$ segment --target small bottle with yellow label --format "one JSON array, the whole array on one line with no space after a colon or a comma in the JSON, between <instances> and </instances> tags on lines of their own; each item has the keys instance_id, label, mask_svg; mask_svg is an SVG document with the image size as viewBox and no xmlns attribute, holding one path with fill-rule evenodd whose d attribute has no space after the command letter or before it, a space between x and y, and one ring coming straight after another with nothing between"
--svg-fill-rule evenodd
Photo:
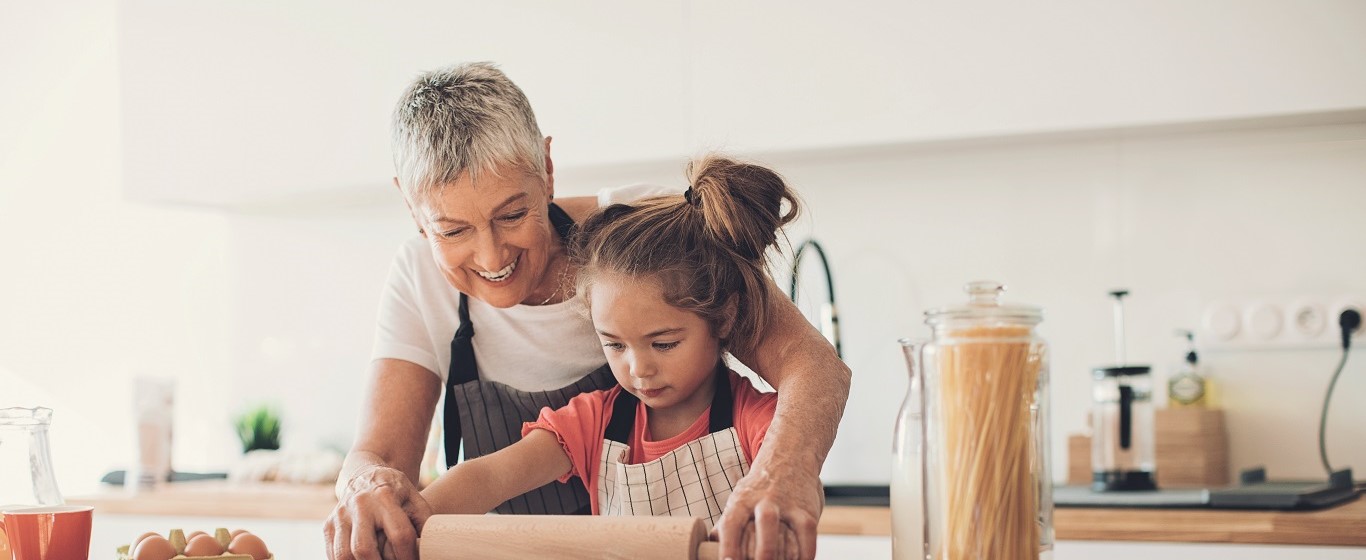
<instances>
[{"instance_id":1,"label":"small bottle with yellow label","mask_svg":"<svg viewBox=\"0 0 1366 560\"><path fill-rule=\"evenodd\" d=\"M1211 405L1210 385L1209 380L1201 370L1194 342L1193 332L1186 330L1177 331L1177 335L1186 338L1189 346L1183 363L1178 367L1176 372L1168 379L1169 400L1167 404L1171 407L1195 407L1204 408Z\"/></svg>"}]
</instances>

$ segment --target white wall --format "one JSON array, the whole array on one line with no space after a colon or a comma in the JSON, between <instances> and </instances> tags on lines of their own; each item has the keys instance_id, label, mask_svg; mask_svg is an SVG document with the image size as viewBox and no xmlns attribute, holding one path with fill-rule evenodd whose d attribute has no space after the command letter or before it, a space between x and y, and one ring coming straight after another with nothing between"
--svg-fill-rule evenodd
<instances>
[{"instance_id":1,"label":"white wall","mask_svg":"<svg viewBox=\"0 0 1366 560\"><path fill-rule=\"evenodd\" d=\"M1173 330L1198 327L1204 303L1227 296L1366 294L1366 261L1361 258L1366 231L1366 121L1351 124L1150 135L1123 132L1080 140L1024 141L993 146L894 151L861 157L772 159L808 198L813 235L825 241L834 261L847 359L856 373L849 414L842 426L838 450L827 464L827 479L886 480L889 466L877 452L886 448L906 373L895 338L929 333L922 323L923 309L963 301L962 283L983 277L1007 282L1009 300L1043 306L1046 317L1040 329L1052 347L1054 474L1065 475L1066 434L1085 429L1090 368L1114 362L1109 288L1126 287L1133 291L1127 305L1130 361L1152 363L1160 380L1183 357L1184 346ZM1338 353L1328 350L1205 351L1228 415L1234 468L1266 464L1273 476L1321 476L1316 445L1318 411ZM1334 464L1366 466L1366 412L1354 405L1366 389L1366 359L1350 361L1338 385L1327 437Z\"/></svg>"},{"instance_id":2,"label":"white wall","mask_svg":"<svg viewBox=\"0 0 1366 560\"><path fill-rule=\"evenodd\" d=\"M1238 122L884 147L857 150L771 154L761 159L781 171L806 199L808 214L789 234L795 244L812 235L823 243L832 260L846 360L856 374L848 409L823 477L830 483L886 483L893 423L908 377L897 338L928 336L923 310L964 301L963 283L988 277L1008 284L1006 300L1043 306L1042 332L1052 349L1053 474L1066 478L1066 435L1086 430L1091 368L1114 363L1111 288L1126 287L1133 291L1127 305L1129 361L1151 363L1160 386L1186 349L1173 330L1198 327L1205 304L1221 299L1306 295L1366 294L1366 261L1360 257L1366 233L1366 114L1354 112L1307 119ZM1214 377L1227 415L1233 468L1266 465L1272 477L1321 477L1317 448L1318 413L1338 353L1326 349L1205 351L1201 358ZM1366 412L1354 405L1366 387L1366 358L1349 361L1336 390L1328 428L1329 455L1335 465L1366 465ZM584 171L569 184L625 182L634 177L677 183L682 164L669 163ZM804 289L818 290L804 306L814 320L824 287L803 279Z\"/></svg>"},{"instance_id":3,"label":"white wall","mask_svg":"<svg viewBox=\"0 0 1366 560\"><path fill-rule=\"evenodd\" d=\"M66 492L90 489L105 469L126 464L131 455L131 376L145 374L176 377L182 402L176 412L177 464L193 467L221 463L232 436L225 428L227 409L217 390L232 383L229 348L220 343L235 321L228 297L235 272L227 258L229 220L218 214L125 203L121 198L117 60L113 6L106 2L52 3L5 2L0 8L0 68L4 76L0 102L0 406L49 406L56 411L52 430L54 461Z\"/></svg>"},{"instance_id":4,"label":"white wall","mask_svg":"<svg viewBox=\"0 0 1366 560\"><path fill-rule=\"evenodd\" d=\"M721 144L752 150L826 149L851 146L1340 110L1366 106L1366 69L1356 53L1366 52L1366 3L1355 0L1133 0L1118 2L1052 0L1046 3L875 0L839 3L810 0L620 0L496 2L413 0L355 4L309 0L249 4L233 0L142 0L119 3L126 190L135 199L232 205L272 199L283 192L316 193L368 184L371 177L388 172L386 118L402 83L418 72L457 61L496 60L533 100L542 128L562 138L556 153L580 164L606 165L669 157L697 146ZM187 126L213 133L183 135Z\"/></svg>"}]
</instances>

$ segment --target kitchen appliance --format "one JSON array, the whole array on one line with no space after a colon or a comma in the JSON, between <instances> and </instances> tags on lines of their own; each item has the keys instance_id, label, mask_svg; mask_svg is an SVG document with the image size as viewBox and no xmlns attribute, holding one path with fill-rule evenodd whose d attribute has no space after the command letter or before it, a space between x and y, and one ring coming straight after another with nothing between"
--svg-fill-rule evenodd
<instances>
[{"instance_id":1,"label":"kitchen appliance","mask_svg":"<svg viewBox=\"0 0 1366 560\"><path fill-rule=\"evenodd\" d=\"M922 450L920 463L923 485L924 546L917 551L915 533L900 533L916 523L900 521L912 506L892 498L894 556L934 560L974 558L1020 559L1041 557L1053 548L1052 481L1049 466L1048 346L1034 331L1042 316L1038 307L1002 304L999 297L1005 287L996 282L982 281L967 284L968 303L928 310L925 317L933 337L923 344L903 341L912 378L911 391L922 390L920 397L906 400L911 408L904 417L913 420L915 406L920 404L923 420L920 443L913 422L897 423L901 454ZM893 473L894 483L906 473Z\"/></svg>"},{"instance_id":2,"label":"kitchen appliance","mask_svg":"<svg viewBox=\"0 0 1366 560\"><path fill-rule=\"evenodd\" d=\"M1092 369L1092 490L1098 492L1156 490L1153 394L1151 366L1127 364L1125 353L1124 297L1130 293L1126 290L1116 290L1109 293L1115 299L1114 310L1116 365Z\"/></svg>"}]
</instances>

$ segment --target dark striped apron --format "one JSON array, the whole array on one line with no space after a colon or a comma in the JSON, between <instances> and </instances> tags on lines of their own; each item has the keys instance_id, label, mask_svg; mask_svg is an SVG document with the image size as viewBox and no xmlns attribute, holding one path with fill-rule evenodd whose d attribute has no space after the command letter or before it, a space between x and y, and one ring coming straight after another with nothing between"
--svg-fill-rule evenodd
<instances>
[{"instance_id":1,"label":"dark striped apron","mask_svg":"<svg viewBox=\"0 0 1366 560\"><path fill-rule=\"evenodd\" d=\"M542 407L561 408L576 394L609 388L617 384L609 368L606 364L572 384L554 390L534 392L522 391L503 384L480 379L472 342L475 332L469 316L467 295L461 293L459 300L459 324L451 343L451 361L447 378L443 410L444 448L448 467L456 464L460 456L462 440L464 457L470 459L495 452L521 439L522 423L536 420ZM500 514L589 514L591 509L589 497L581 481L576 476L567 483L555 482L510 499L494 509ZM562 209L552 203L548 206L550 219L563 243L573 235L574 223Z\"/></svg>"},{"instance_id":2,"label":"dark striped apron","mask_svg":"<svg viewBox=\"0 0 1366 560\"><path fill-rule=\"evenodd\" d=\"M605 431L598 470L597 495L600 515L669 516L693 517L703 519L708 532L713 528L736 485L749 470L733 420L733 396L727 369L718 367L715 391L710 409L708 434L648 462L630 465L630 440L639 399L623 389L615 399L611 418Z\"/></svg>"}]
</instances>

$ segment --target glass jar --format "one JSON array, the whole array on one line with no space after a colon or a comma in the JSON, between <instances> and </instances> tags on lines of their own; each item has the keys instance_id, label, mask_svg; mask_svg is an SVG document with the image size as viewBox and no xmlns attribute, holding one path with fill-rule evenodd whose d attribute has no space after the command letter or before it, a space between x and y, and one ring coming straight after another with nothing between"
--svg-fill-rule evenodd
<instances>
[{"instance_id":1,"label":"glass jar","mask_svg":"<svg viewBox=\"0 0 1366 560\"><path fill-rule=\"evenodd\" d=\"M907 393L896 420L892 449L892 474L890 485L893 560L925 560L924 528L923 441L923 392L920 387L921 377L917 374L920 351L924 344L921 340L901 339L901 343L911 373Z\"/></svg>"},{"instance_id":2,"label":"glass jar","mask_svg":"<svg viewBox=\"0 0 1366 560\"><path fill-rule=\"evenodd\" d=\"M12 407L0 409L0 507L26 507L60 505L64 503L53 470L48 439L48 432L53 410L41 407L33 408Z\"/></svg>"},{"instance_id":3,"label":"glass jar","mask_svg":"<svg viewBox=\"0 0 1366 560\"><path fill-rule=\"evenodd\" d=\"M1035 330L1042 317L1038 307L1001 304L999 297L1005 286L990 281L967 284L968 304L928 310L925 318L934 335L908 363L923 392L923 462L925 558L933 560L1017 560L1050 557L1053 541L1048 392L1048 347Z\"/></svg>"}]
</instances>

